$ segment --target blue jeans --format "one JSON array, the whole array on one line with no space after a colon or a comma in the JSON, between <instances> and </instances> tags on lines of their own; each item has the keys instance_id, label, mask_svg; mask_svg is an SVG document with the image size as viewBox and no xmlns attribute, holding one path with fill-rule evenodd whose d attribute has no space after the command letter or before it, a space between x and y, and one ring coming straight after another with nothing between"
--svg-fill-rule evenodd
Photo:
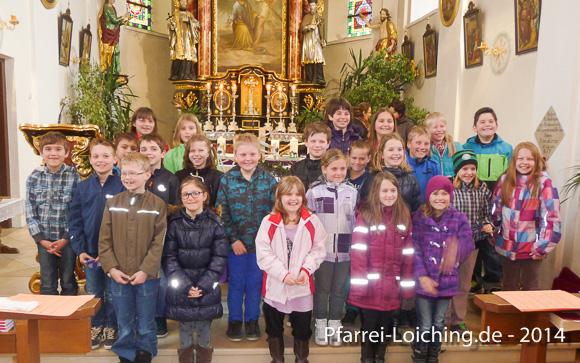
<instances>
[{"instance_id":1,"label":"blue jeans","mask_svg":"<svg viewBox=\"0 0 580 363\"><path fill-rule=\"evenodd\" d=\"M418 348L426 348L429 346L436 348L441 347L442 343L440 334L431 335L432 327L434 332L440 332L442 335L445 325L445 315L450 302L450 298L434 298L417 295L416 302L417 324L419 328L418 334L416 338L416 344Z\"/></svg>"},{"instance_id":2,"label":"blue jeans","mask_svg":"<svg viewBox=\"0 0 580 363\"><path fill-rule=\"evenodd\" d=\"M126 284L119 284L111 278L111 289L113 298L113 302L118 322L119 334L118 340L113 345L112 349L118 356L134 362L137 351L146 351L152 353L154 358L157 354L157 342L155 316L155 305L158 289L159 279L146 280L143 284L136 285Z\"/></svg>"},{"instance_id":3,"label":"blue jeans","mask_svg":"<svg viewBox=\"0 0 580 363\"><path fill-rule=\"evenodd\" d=\"M48 250L40 244L37 244L38 250L38 258L40 266L41 281L40 292L41 295L58 295L58 281L60 273L60 279L61 295L77 295L78 291L78 286L75 277L76 256L69 242L60 251L61 257L48 253Z\"/></svg>"},{"instance_id":4,"label":"blue jeans","mask_svg":"<svg viewBox=\"0 0 580 363\"><path fill-rule=\"evenodd\" d=\"M168 287L168 280L162 268L160 270L160 279L156 305L155 314L156 318L165 316L166 300L167 291Z\"/></svg>"},{"instance_id":5,"label":"blue jeans","mask_svg":"<svg viewBox=\"0 0 580 363\"><path fill-rule=\"evenodd\" d=\"M228 291L229 322L236 321L241 321L258 320L260 313L261 292L263 273L258 267L255 253L238 255L233 252L229 252L228 257L229 280ZM245 306L245 315L242 307Z\"/></svg>"},{"instance_id":6,"label":"blue jeans","mask_svg":"<svg viewBox=\"0 0 580 363\"><path fill-rule=\"evenodd\" d=\"M111 290L111 283L112 279L108 278L102 269L96 270L85 266L86 283L85 287L87 294L96 296L94 297L101 299L101 307L93 317L91 317L91 325L94 327L99 327L103 326L109 328L117 328L117 321L113 304Z\"/></svg>"}]
</instances>

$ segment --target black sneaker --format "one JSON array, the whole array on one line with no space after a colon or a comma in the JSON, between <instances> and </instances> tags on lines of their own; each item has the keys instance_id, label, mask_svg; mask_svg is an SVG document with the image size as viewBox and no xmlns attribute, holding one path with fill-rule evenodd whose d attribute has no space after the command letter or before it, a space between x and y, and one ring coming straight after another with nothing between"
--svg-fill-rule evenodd
<instances>
[{"instance_id":1,"label":"black sneaker","mask_svg":"<svg viewBox=\"0 0 580 363\"><path fill-rule=\"evenodd\" d=\"M357 310L353 309L346 309L346 311L345 315L341 321L343 325L354 325L355 323L356 317L357 319L358 314Z\"/></svg>"},{"instance_id":2,"label":"black sneaker","mask_svg":"<svg viewBox=\"0 0 580 363\"><path fill-rule=\"evenodd\" d=\"M146 351L140 350L138 351L137 351L134 363L151 363L152 361L152 353Z\"/></svg>"},{"instance_id":3,"label":"black sneaker","mask_svg":"<svg viewBox=\"0 0 580 363\"><path fill-rule=\"evenodd\" d=\"M250 320L249 322L245 322L246 332L246 339L250 341L256 341L260 339L261 335L259 326L257 320Z\"/></svg>"},{"instance_id":4,"label":"black sneaker","mask_svg":"<svg viewBox=\"0 0 580 363\"><path fill-rule=\"evenodd\" d=\"M131 360L121 357L119 357L119 363L134 363L134 361L129 361Z\"/></svg>"},{"instance_id":5,"label":"black sneaker","mask_svg":"<svg viewBox=\"0 0 580 363\"><path fill-rule=\"evenodd\" d=\"M103 340L103 329L102 325L97 327L91 327L91 349L97 349L101 346L100 345Z\"/></svg>"},{"instance_id":6,"label":"black sneaker","mask_svg":"<svg viewBox=\"0 0 580 363\"><path fill-rule=\"evenodd\" d=\"M106 327L103 332L104 340L104 348L108 350L110 350L118 338L118 332L117 328L114 328Z\"/></svg>"},{"instance_id":7,"label":"black sneaker","mask_svg":"<svg viewBox=\"0 0 580 363\"><path fill-rule=\"evenodd\" d=\"M472 295L478 294L482 294L484 291L483 287L479 284L476 284L470 289L469 294Z\"/></svg>"},{"instance_id":8,"label":"black sneaker","mask_svg":"<svg viewBox=\"0 0 580 363\"><path fill-rule=\"evenodd\" d=\"M227 337L230 341L237 342L241 342L243 337L242 332L242 325L241 321L236 320L228 323L228 329L226 333Z\"/></svg>"},{"instance_id":9,"label":"black sneaker","mask_svg":"<svg viewBox=\"0 0 580 363\"><path fill-rule=\"evenodd\" d=\"M167 321L164 317L156 317L155 320L156 321L157 329L156 334L158 338L162 338L168 336Z\"/></svg>"}]
</instances>

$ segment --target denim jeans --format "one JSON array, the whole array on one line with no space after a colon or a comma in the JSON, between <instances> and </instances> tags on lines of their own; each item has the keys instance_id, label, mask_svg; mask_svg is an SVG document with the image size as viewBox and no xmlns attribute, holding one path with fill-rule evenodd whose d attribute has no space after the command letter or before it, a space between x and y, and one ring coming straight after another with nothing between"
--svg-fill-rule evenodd
<instances>
[{"instance_id":1,"label":"denim jeans","mask_svg":"<svg viewBox=\"0 0 580 363\"><path fill-rule=\"evenodd\" d=\"M113 304L111 290L111 283L112 279L108 278L102 269L96 270L85 266L86 283L85 287L87 294L96 296L94 297L101 299L101 307L93 317L91 317L91 325L94 327L100 327L117 328L117 321Z\"/></svg>"},{"instance_id":2,"label":"denim jeans","mask_svg":"<svg viewBox=\"0 0 580 363\"><path fill-rule=\"evenodd\" d=\"M229 252L228 257L229 282L228 289L228 301L229 315L228 322L241 321L258 320L260 313L261 293L263 273L258 267L255 253L238 255L233 252ZM245 305L245 315L243 308Z\"/></svg>"},{"instance_id":3,"label":"denim jeans","mask_svg":"<svg viewBox=\"0 0 580 363\"><path fill-rule=\"evenodd\" d=\"M48 250L40 244L37 244L38 250L38 258L40 266L41 281L40 294L45 295L58 295L58 281L60 273L60 279L61 295L77 295L78 291L78 286L74 274L76 262L76 256L69 242L60 250L61 257L48 253Z\"/></svg>"},{"instance_id":4,"label":"denim jeans","mask_svg":"<svg viewBox=\"0 0 580 363\"><path fill-rule=\"evenodd\" d=\"M450 302L450 298L434 298L418 295L417 294L416 301L417 324L419 328L419 331L416 337L416 344L418 348L426 348L429 346L437 348L441 347L442 343L439 334L431 335L432 327L434 332L439 332L442 334L445 327L445 315Z\"/></svg>"},{"instance_id":5,"label":"denim jeans","mask_svg":"<svg viewBox=\"0 0 580 363\"><path fill-rule=\"evenodd\" d=\"M111 278L111 289L113 298L113 302L118 322L119 334L118 340L114 343L112 350L120 357L133 361L135 360L136 352L140 350L152 353L154 358L157 354L157 342L155 316L155 310L159 281L159 279L146 280L143 284L136 285L126 284L119 284Z\"/></svg>"},{"instance_id":6,"label":"denim jeans","mask_svg":"<svg viewBox=\"0 0 580 363\"><path fill-rule=\"evenodd\" d=\"M168 286L168 280L162 268L161 267L160 272L159 288L158 290L156 306L155 313L155 317L164 317L165 315L166 302L166 298Z\"/></svg>"}]
</instances>

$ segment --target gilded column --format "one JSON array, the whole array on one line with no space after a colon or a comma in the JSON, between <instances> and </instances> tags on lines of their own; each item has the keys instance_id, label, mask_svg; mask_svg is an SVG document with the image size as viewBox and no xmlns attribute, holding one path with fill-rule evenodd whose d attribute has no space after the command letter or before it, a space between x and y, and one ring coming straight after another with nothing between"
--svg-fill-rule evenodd
<instances>
[{"instance_id":1,"label":"gilded column","mask_svg":"<svg viewBox=\"0 0 580 363\"><path fill-rule=\"evenodd\" d=\"M200 27L199 60L199 76L206 77L211 74L211 45L212 41L211 36L211 6L212 8L211 0L199 0L198 7L198 11Z\"/></svg>"},{"instance_id":2,"label":"gilded column","mask_svg":"<svg viewBox=\"0 0 580 363\"><path fill-rule=\"evenodd\" d=\"M289 0L290 5L289 8L289 20L288 27L289 31L288 44L288 79L301 80L300 47L300 39L299 28L302 18L302 0Z\"/></svg>"}]
</instances>

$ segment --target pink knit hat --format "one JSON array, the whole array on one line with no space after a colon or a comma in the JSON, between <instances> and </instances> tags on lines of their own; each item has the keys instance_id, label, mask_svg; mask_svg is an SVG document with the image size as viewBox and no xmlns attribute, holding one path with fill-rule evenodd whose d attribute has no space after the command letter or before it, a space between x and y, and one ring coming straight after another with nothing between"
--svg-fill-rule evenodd
<instances>
[{"instance_id":1,"label":"pink knit hat","mask_svg":"<svg viewBox=\"0 0 580 363\"><path fill-rule=\"evenodd\" d=\"M454 201L453 200L453 192L456 188L454 186L448 178L442 175L437 175L429 180L425 192L425 201L428 202L431 194L437 190L443 189L449 193L450 197L450 202Z\"/></svg>"}]
</instances>

